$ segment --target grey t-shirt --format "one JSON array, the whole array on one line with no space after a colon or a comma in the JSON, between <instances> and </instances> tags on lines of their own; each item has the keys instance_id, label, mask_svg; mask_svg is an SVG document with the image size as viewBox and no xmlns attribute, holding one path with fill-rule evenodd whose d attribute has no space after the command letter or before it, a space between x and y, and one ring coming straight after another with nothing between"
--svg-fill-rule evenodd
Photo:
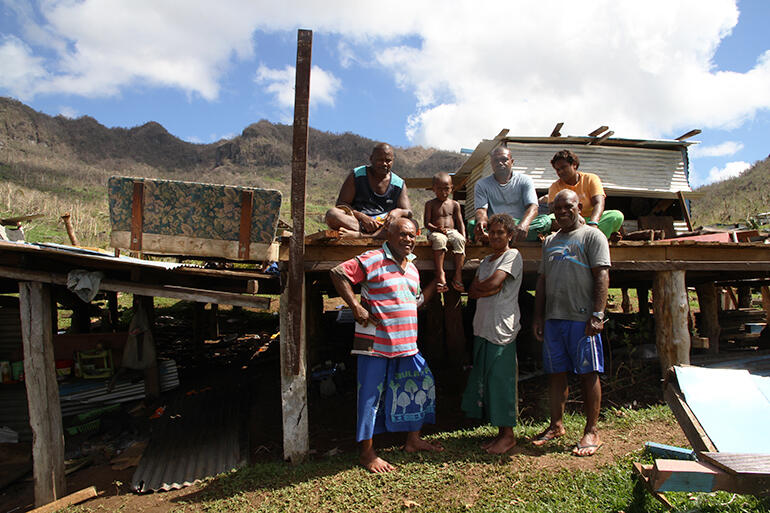
<instances>
[{"instance_id":1,"label":"grey t-shirt","mask_svg":"<svg viewBox=\"0 0 770 513\"><path fill-rule=\"evenodd\" d=\"M494 214L508 214L517 219L521 219L528 205L533 204L537 205L538 200L533 181L529 176L521 173L513 172L510 180L502 185L495 179L494 175L490 175L479 180L476 184L474 190L474 208L487 208L489 218Z\"/></svg>"},{"instance_id":2,"label":"grey t-shirt","mask_svg":"<svg viewBox=\"0 0 770 513\"><path fill-rule=\"evenodd\" d=\"M547 237L543 245L539 272L545 275L546 303L545 319L557 319L579 321L589 321L593 311L593 296L594 280L591 268L611 266L608 242L602 231L586 225L582 226L570 232L559 231Z\"/></svg>"},{"instance_id":3,"label":"grey t-shirt","mask_svg":"<svg viewBox=\"0 0 770 513\"><path fill-rule=\"evenodd\" d=\"M496 270L501 270L508 274L503 282L502 289L495 295L478 299L473 323L474 335L482 337L495 344L506 345L514 341L520 329L520 313L518 299L519 290L522 280L523 261L518 249L509 249L496 259L492 254L484 258L477 269L477 275L480 280L488 279Z\"/></svg>"}]
</instances>

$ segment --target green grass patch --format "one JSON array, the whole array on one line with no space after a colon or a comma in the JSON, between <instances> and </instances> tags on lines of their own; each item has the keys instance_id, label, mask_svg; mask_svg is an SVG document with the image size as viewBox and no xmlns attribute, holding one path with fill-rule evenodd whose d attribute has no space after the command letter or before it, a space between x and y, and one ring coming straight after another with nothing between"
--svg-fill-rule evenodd
<instances>
[{"instance_id":1,"label":"green grass patch","mask_svg":"<svg viewBox=\"0 0 770 513\"><path fill-rule=\"evenodd\" d=\"M356 454L346 453L294 466L279 461L254 465L207 480L199 491L174 500L173 512L235 512L250 511L269 512L304 511L323 512L354 511L388 512L399 511L440 512L661 512L666 510L647 493L635 486L630 467L633 461L651 462L650 456L642 454L642 447L594 470L576 469L565 464L561 469L557 461L571 462L575 459L565 451L566 443L557 443L541 457L550 458L551 468L541 468L541 458L519 455L500 457L488 455L478 449L481 440L494 435L496 429L486 426L441 433L431 438L444 444L445 452L426 454L406 454L394 447L380 449L381 455L399 467L396 472L385 475L371 475L358 466ZM665 494L679 511L770 512L770 501L727 493L691 494L682 492ZM660 421L673 422L672 413L664 406L655 406L640 410L609 410L599 428L631 431L649 422ZM525 423L515 428L518 437L531 436L544 428L545 424ZM567 430L582 429L583 419L578 415L566 415ZM97 511L85 508L68 511Z\"/></svg>"}]
</instances>

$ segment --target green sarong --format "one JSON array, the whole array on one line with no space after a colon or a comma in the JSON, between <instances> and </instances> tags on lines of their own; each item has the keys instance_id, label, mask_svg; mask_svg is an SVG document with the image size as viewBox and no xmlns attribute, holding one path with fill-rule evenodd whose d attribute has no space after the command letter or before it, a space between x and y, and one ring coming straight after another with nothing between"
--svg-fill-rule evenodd
<instances>
[{"instance_id":1,"label":"green sarong","mask_svg":"<svg viewBox=\"0 0 770 513\"><path fill-rule=\"evenodd\" d=\"M496 345L481 337L474 336L474 346L473 365L463 397L461 406L463 410L469 417L482 419L495 426L511 427L516 425L518 415L517 386L518 372L515 340L507 345Z\"/></svg>"}]
</instances>

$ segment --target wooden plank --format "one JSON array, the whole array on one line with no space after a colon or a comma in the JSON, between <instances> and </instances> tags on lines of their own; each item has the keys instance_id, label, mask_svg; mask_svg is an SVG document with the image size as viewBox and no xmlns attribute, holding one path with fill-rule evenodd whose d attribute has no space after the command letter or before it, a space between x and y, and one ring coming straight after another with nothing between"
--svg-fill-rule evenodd
<instances>
[{"instance_id":1,"label":"wooden plank","mask_svg":"<svg viewBox=\"0 0 770 513\"><path fill-rule=\"evenodd\" d=\"M699 457L710 463L731 474L753 474L770 476L770 455L764 454L731 453L717 452L700 452Z\"/></svg>"},{"instance_id":2,"label":"wooden plank","mask_svg":"<svg viewBox=\"0 0 770 513\"><path fill-rule=\"evenodd\" d=\"M71 505L75 505L97 496L96 487L92 486L61 498L32 510L28 513L52 513Z\"/></svg>"},{"instance_id":3,"label":"wooden plank","mask_svg":"<svg viewBox=\"0 0 770 513\"><path fill-rule=\"evenodd\" d=\"M770 489L770 477L765 475L747 474L730 474L711 464L706 462L686 461L659 459L655 463L650 474L651 485L654 490L660 491L708 492L720 490L743 494L766 494Z\"/></svg>"},{"instance_id":4,"label":"wooden plank","mask_svg":"<svg viewBox=\"0 0 770 513\"><path fill-rule=\"evenodd\" d=\"M66 492L66 482L64 470L64 440L58 386L56 376L52 338L53 330L51 323L51 294L49 285L37 282L20 282L19 287L19 300L24 356L24 368L30 423L33 434L33 469L35 505L41 506L62 497Z\"/></svg>"},{"instance_id":5,"label":"wooden plank","mask_svg":"<svg viewBox=\"0 0 770 513\"><path fill-rule=\"evenodd\" d=\"M715 490L715 477L722 472L710 464L694 461L656 459L650 477L652 488L656 491L666 492L671 491L689 491L710 492Z\"/></svg>"},{"instance_id":6,"label":"wooden plank","mask_svg":"<svg viewBox=\"0 0 770 513\"><path fill-rule=\"evenodd\" d=\"M241 294L167 285L152 285L114 280L104 278L100 285L100 290L122 292L140 295L158 297L165 297L190 301L224 304L253 308L268 309L271 303L271 298L252 296ZM18 280L24 280L61 285L66 285L67 279L66 275L46 272L20 269L0 266L0 277Z\"/></svg>"},{"instance_id":7,"label":"wooden plank","mask_svg":"<svg viewBox=\"0 0 770 513\"><path fill-rule=\"evenodd\" d=\"M239 241L212 239L180 235L166 235L142 233L142 253L153 255L182 256L186 258L195 257L213 257L234 260L239 260ZM252 260L260 261L267 260L273 261L278 260L279 244L275 243L267 244L259 242L252 242L249 247L249 254ZM115 248L130 248L131 232L113 231L110 235L110 245Z\"/></svg>"},{"instance_id":8,"label":"wooden plank","mask_svg":"<svg viewBox=\"0 0 770 513\"><path fill-rule=\"evenodd\" d=\"M690 460L694 461L697 460L697 456L694 450L669 445L652 442L645 442L645 450L652 455L669 459Z\"/></svg>"},{"instance_id":9,"label":"wooden plank","mask_svg":"<svg viewBox=\"0 0 770 513\"><path fill-rule=\"evenodd\" d=\"M669 368L674 365L689 363L690 341L690 335L688 323L689 307L684 271L657 271L653 281L653 308L655 320L656 344L658 351L662 371L664 375Z\"/></svg>"},{"instance_id":10,"label":"wooden plank","mask_svg":"<svg viewBox=\"0 0 770 513\"><path fill-rule=\"evenodd\" d=\"M284 459L297 463L305 459L309 453L309 437L307 419L307 388L305 324L305 272L304 268L305 252L305 226L306 178L308 147L308 116L312 51L312 30L298 30L293 136L291 196L292 234L289 245L288 283L281 297L281 394L282 398Z\"/></svg>"},{"instance_id":11,"label":"wooden plank","mask_svg":"<svg viewBox=\"0 0 770 513\"><path fill-rule=\"evenodd\" d=\"M132 211L131 216L131 232L129 248L133 251L142 251L143 227L144 195L144 181L133 181Z\"/></svg>"},{"instance_id":12,"label":"wooden plank","mask_svg":"<svg viewBox=\"0 0 770 513\"><path fill-rule=\"evenodd\" d=\"M641 230L649 229L658 230L664 230L667 238L672 238L676 236L676 233L673 226L673 217L669 216L641 216L637 219L638 229Z\"/></svg>"},{"instance_id":13,"label":"wooden plank","mask_svg":"<svg viewBox=\"0 0 770 513\"><path fill-rule=\"evenodd\" d=\"M702 451L715 452L716 448L697 419L692 411L687 404L675 381L670 381L667 385L664 391L664 399L671 409L690 444L696 451Z\"/></svg>"},{"instance_id":14,"label":"wooden plank","mask_svg":"<svg viewBox=\"0 0 770 513\"><path fill-rule=\"evenodd\" d=\"M550 135L550 137L560 137L561 135L560 131L564 124L563 122L560 122L555 125Z\"/></svg>"},{"instance_id":15,"label":"wooden plank","mask_svg":"<svg viewBox=\"0 0 770 513\"><path fill-rule=\"evenodd\" d=\"M598 145L602 143L612 136L613 134L614 136L614 131L609 131L597 138L596 140L589 142L589 144Z\"/></svg>"},{"instance_id":16,"label":"wooden plank","mask_svg":"<svg viewBox=\"0 0 770 513\"><path fill-rule=\"evenodd\" d=\"M674 140L681 141L682 141L689 138L699 134L701 133L701 129L693 129L678 137Z\"/></svg>"},{"instance_id":17,"label":"wooden plank","mask_svg":"<svg viewBox=\"0 0 770 513\"><path fill-rule=\"evenodd\" d=\"M633 470L642 486L657 500L669 509L673 509L673 505L667 500L663 493L656 491L652 489L651 481L649 476L652 472L653 465L644 465L635 461L632 465Z\"/></svg>"},{"instance_id":18,"label":"wooden plank","mask_svg":"<svg viewBox=\"0 0 770 513\"><path fill-rule=\"evenodd\" d=\"M239 232L239 244L238 255L240 260L248 260L250 255L251 227L252 209L254 193L249 190L244 190L241 194L240 223Z\"/></svg>"},{"instance_id":19,"label":"wooden plank","mask_svg":"<svg viewBox=\"0 0 770 513\"><path fill-rule=\"evenodd\" d=\"M683 216L688 228L688 231L692 231L693 227L691 218L689 210L684 196L684 192L680 190L676 193L679 200L681 209Z\"/></svg>"},{"instance_id":20,"label":"wooden plank","mask_svg":"<svg viewBox=\"0 0 770 513\"><path fill-rule=\"evenodd\" d=\"M606 126L600 126L600 127L594 130L587 135L590 137L595 137L605 132L610 127Z\"/></svg>"}]
</instances>

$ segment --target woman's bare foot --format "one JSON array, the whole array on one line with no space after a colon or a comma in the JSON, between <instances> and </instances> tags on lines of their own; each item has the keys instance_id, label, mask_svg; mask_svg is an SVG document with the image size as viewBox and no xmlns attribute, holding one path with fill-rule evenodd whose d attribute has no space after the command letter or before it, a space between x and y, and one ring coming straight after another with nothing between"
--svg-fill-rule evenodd
<instances>
[{"instance_id":1,"label":"woman's bare foot","mask_svg":"<svg viewBox=\"0 0 770 513\"><path fill-rule=\"evenodd\" d=\"M563 426L551 427L549 425L549 428L535 436L532 440L532 444L536 446L542 446L548 442L565 435L566 431Z\"/></svg>"},{"instance_id":2,"label":"woman's bare foot","mask_svg":"<svg viewBox=\"0 0 770 513\"><path fill-rule=\"evenodd\" d=\"M373 473L387 473L395 470L395 467L386 461L377 456L374 450L362 452L359 457L359 462L364 468Z\"/></svg>"},{"instance_id":3,"label":"woman's bare foot","mask_svg":"<svg viewBox=\"0 0 770 513\"><path fill-rule=\"evenodd\" d=\"M494 443L486 448L486 452L490 454L504 454L515 446L517 442L515 435L512 433L508 434L504 434L499 436L495 439Z\"/></svg>"},{"instance_id":4,"label":"woman's bare foot","mask_svg":"<svg viewBox=\"0 0 770 513\"><path fill-rule=\"evenodd\" d=\"M502 435L498 434L496 437L483 443L482 443L480 447L485 450L494 445L500 439Z\"/></svg>"},{"instance_id":5,"label":"woman's bare foot","mask_svg":"<svg viewBox=\"0 0 770 513\"><path fill-rule=\"evenodd\" d=\"M405 451L410 453L419 451L440 452L444 450L444 449L439 443L433 444L419 437L419 432L409 432L404 449Z\"/></svg>"}]
</instances>

